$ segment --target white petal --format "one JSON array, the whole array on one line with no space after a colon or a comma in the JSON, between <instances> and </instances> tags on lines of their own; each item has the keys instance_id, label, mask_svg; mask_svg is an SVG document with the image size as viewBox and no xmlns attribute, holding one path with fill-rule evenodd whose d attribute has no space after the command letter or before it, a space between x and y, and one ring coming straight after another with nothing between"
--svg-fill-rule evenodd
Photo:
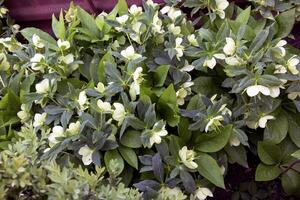
<instances>
[{"instance_id":1,"label":"white petal","mask_svg":"<svg viewBox=\"0 0 300 200\"><path fill-rule=\"evenodd\" d=\"M270 91L268 87L260 85L257 85L257 86L259 90L263 95L268 96L270 95Z\"/></svg>"},{"instance_id":2,"label":"white petal","mask_svg":"<svg viewBox=\"0 0 300 200\"><path fill-rule=\"evenodd\" d=\"M280 88L278 87L272 87L268 89L270 90L270 96L274 98L278 97L280 94Z\"/></svg>"},{"instance_id":3,"label":"white petal","mask_svg":"<svg viewBox=\"0 0 300 200\"><path fill-rule=\"evenodd\" d=\"M270 115L266 115L266 116L260 118L258 123L259 125L259 127L264 128L266 127L266 124L268 120L273 119L274 119L274 117Z\"/></svg>"},{"instance_id":4,"label":"white petal","mask_svg":"<svg viewBox=\"0 0 300 200\"><path fill-rule=\"evenodd\" d=\"M218 9L223 10L224 10L229 6L229 2L226 0L216 0L216 4Z\"/></svg>"},{"instance_id":5,"label":"white petal","mask_svg":"<svg viewBox=\"0 0 300 200\"><path fill-rule=\"evenodd\" d=\"M246 88L247 95L250 97L254 97L255 96L260 92L259 87L256 86L258 85L254 85L252 86L248 86L250 87Z\"/></svg>"},{"instance_id":6,"label":"white petal","mask_svg":"<svg viewBox=\"0 0 300 200\"><path fill-rule=\"evenodd\" d=\"M208 68L213 69L215 67L216 63L216 61L214 57L213 57L210 59L205 60L204 65L205 66L210 67Z\"/></svg>"},{"instance_id":7,"label":"white petal","mask_svg":"<svg viewBox=\"0 0 300 200\"><path fill-rule=\"evenodd\" d=\"M276 47L282 47L286 45L287 43L288 42L284 40L280 40L276 45Z\"/></svg>"},{"instance_id":8,"label":"white petal","mask_svg":"<svg viewBox=\"0 0 300 200\"><path fill-rule=\"evenodd\" d=\"M237 66L241 64L237 58L235 57L227 57L225 60L225 62L229 65L233 66Z\"/></svg>"}]
</instances>

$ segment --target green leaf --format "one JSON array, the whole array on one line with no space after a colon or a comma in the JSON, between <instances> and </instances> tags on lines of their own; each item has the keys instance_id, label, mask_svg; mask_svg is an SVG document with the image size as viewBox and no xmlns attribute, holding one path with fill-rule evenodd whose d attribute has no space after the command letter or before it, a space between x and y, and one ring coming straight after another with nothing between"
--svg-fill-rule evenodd
<instances>
[{"instance_id":1,"label":"green leaf","mask_svg":"<svg viewBox=\"0 0 300 200\"><path fill-rule=\"evenodd\" d=\"M21 29L21 33L28 41L32 42L32 37L34 34L38 35L45 44L47 46L51 49L56 50L58 50L58 46L57 45L56 40L55 40L47 33L39 29L35 28L26 28L22 30Z\"/></svg>"},{"instance_id":2,"label":"green leaf","mask_svg":"<svg viewBox=\"0 0 300 200\"><path fill-rule=\"evenodd\" d=\"M291 154L291 156L296 157L294 158L300 159L300 149Z\"/></svg>"},{"instance_id":3,"label":"green leaf","mask_svg":"<svg viewBox=\"0 0 300 200\"><path fill-rule=\"evenodd\" d=\"M279 163L281 163L280 162L282 158L281 152L280 148L273 143L268 141L259 141L257 146L258 150L258 155L261 161L265 164L269 165L273 165Z\"/></svg>"},{"instance_id":4,"label":"green leaf","mask_svg":"<svg viewBox=\"0 0 300 200\"><path fill-rule=\"evenodd\" d=\"M116 149L115 150L111 150L106 152L104 157L104 161L107 169L110 174L112 174L116 175L116 176L121 174L124 168L124 163L123 159ZM118 165L116 166L111 164L115 162ZM114 161L114 162L111 161L115 160Z\"/></svg>"},{"instance_id":5,"label":"green leaf","mask_svg":"<svg viewBox=\"0 0 300 200\"><path fill-rule=\"evenodd\" d=\"M101 59L98 66L97 75L99 79L99 81L104 83L106 82L105 79L105 63L107 62L111 63L115 63L114 59L111 54L110 52L107 52Z\"/></svg>"},{"instance_id":6,"label":"green leaf","mask_svg":"<svg viewBox=\"0 0 300 200\"><path fill-rule=\"evenodd\" d=\"M128 10L128 6L126 0L119 0L116 6L117 6L119 16L120 15L122 15L127 14Z\"/></svg>"},{"instance_id":7,"label":"green leaf","mask_svg":"<svg viewBox=\"0 0 300 200\"><path fill-rule=\"evenodd\" d=\"M61 10L60 12L59 21L58 21L53 13L52 18L52 29L56 37L61 39L64 40L65 36L65 30L66 32L65 28L63 14Z\"/></svg>"},{"instance_id":8,"label":"green leaf","mask_svg":"<svg viewBox=\"0 0 300 200\"><path fill-rule=\"evenodd\" d=\"M298 197L300 197L300 189L299 191L300 185L300 174L296 172L293 170L288 170L288 171L284 173L281 177L281 183L284 190L288 195L294 195Z\"/></svg>"},{"instance_id":9,"label":"green leaf","mask_svg":"<svg viewBox=\"0 0 300 200\"><path fill-rule=\"evenodd\" d=\"M91 34L97 38L100 36L100 33L97 27L97 25L95 21L94 17L93 17L88 13L86 11L79 7L77 7L78 11L78 17L81 22L83 28L86 28Z\"/></svg>"},{"instance_id":10,"label":"green leaf","mask_svg":"<svg viewBox=\"0 0 300 200\"><path fill-rule=\"evenodd\" d=\"M251 49L251 52L255 52L260 49L266 40L269 34L269 30L267 29L265 30L263 30L258 33L251 44L249 48L250 51Z\"/></svg>"},{"instance_id":11,"label":"green leaf","mask_svg":"<svg viewBox=\"0 0 300 200\"><path fill-rule=\"evenodd\" d=\"M266 165L262 163L260 163L257 168L256 171L255 176L255 180L258 181L268 181L273 180L278 177L281 173L281 169L277 166L272 166Z\"/></svg>"},{"instance_id":12,"label":"green leaf","mask_svg":"<svg viewBox=\"0 0 300 200\"><path fill-rule=\"evenodd\" d=\"M199 93L204 95L215 94L221 90L216 86L216 80L215 80L211 77L201 76L192 81L194 82L194 85L192 86L192 90L197 93L199 94Z\"/></svg>"},{"instance_id":13,"label":"green leaf","mask_svg":"<svg viewBox=\"0 0 300 200\"><path fill-rule=\"evenodd\" d=\"M298 115L291 115L291 117L289 117L289 121L288 126L289 124L289 131L288 129L289 135L291 139L298 148L300 148L300 136L299 132L300 128L300 121L297 116Z\"/></svg>"},{"instance_id":14,"label":"green leaf","mask_svg":"<svg viewBox=\"0 0 300 200\"><path fill-rule=\"evenodd\" d=\"M194 161L198 164L198 168L197 169L201 176L205 177L207 179L212 183L217 186L225 189L224 180L221 170L215 159L208 155L209 154L202 153L198 155L198 159Z\"/></svg>"},{"instance_id":15,"label":"green leaf","mask_svg":"<svg viewBox=\"0 0 300 200\"><path fill-rule=\"evenodd\" d=\"M164 90L164 91L160 97L157 104L158 109L162 118L166 120L169 125L173 127L176 126L179 122L180 117L179 117L178 113L177 98L176 93L174 89L173 84L170 84L168 88Z\"/></svg>"},{"instance_id":16,"label":"green leaf","mask_svg":"<svg viewBox=\"0 0 300 200\"><path fill-rule=\"evenodd\" d=\"M181 139L183 139L184 142L188 142L190 139L192 135L190 130L189 129L189 122L188 118L182 117L181 116L180 121L178 125L178 133Z\"/></svg>"},{"instance_id":17,"label":"green leaf","mask_svg":"<svg viewBox=\"0 0 300 200\"><path fill-rule=\"evenodd\" d=\"M153 81L155 86L157 87L161 87L163 86L167 76L168 72L168 71L170 67L169 65L162 65L158 67L157 67L154 72L153 76L154 80Z\"/></svg>"},{"instance_id":18,"label":"green leaf","mask_svg":"<svg viewBox=\"0 0 300 200\"><path fill-rule=\"evenodd\" d=\"M214 131L213 133L205 134L202 133L202 134L195 138L197 139L193 140L195 141L195 144L196 150L204 152L216 152L222 149L227 143L231 135L232 131L232 125L228 125L224 127L223 127L218 131Z\"/></svg>"},{"instance_id":19,"label":"green leaf","mask_svg":"<svg viewBox=\"0 0 300 200\"><path fill-rule=\"evenodd\" d=\"M280 143L286 136L288 131L288 126L289 126L287 117L286 116L284 113L279 113L281 114L277 115L275 120L270 120L267 124L267 126L265 130L264 131L264 140L267 140L275 143L276 144Z\"/></svg>"},{"instance_id":20,"label":"green leaf","mask_svg":"<svg viewBox=\"0 0 300 200\"><path fill-rule=\"evenodd\" d=\"M0 100L0 116L2 119L3 120L3 124L0 125L3 126L9 126L7 125L13 124L19 121L19 119L16 120L17 114L17 113L20 109L20 105L21 105L19 97L11 90L9 88L8 91L6 95ZM7 123L8 122L10 123Z\"/></svg>"},{"instance_id":21,"label":"green leaf","mask_svg":"<svg viewBox=\"0 0 300 200\"><path fill-rule=\"evenodd\" d=\"M242 145L240 145L237 147L233 147L229 145L226 145L224 149L228 155L229 161L231 163L237 163L244 167L248 168L247 157L247 153L245 149Z\"/></svg>"},{"instance_id":22,"label":"green leaf","mask_svg":"<svg viewBox=\"0 0 300 200\"><path fill-rule=\"evenodd\" d=\"M276 35L277 38L283 38L288 36L292 30L295 22L295 9L290 9L290 10L280 13L275 19L277 23L278 27L278 31Z\"/></svg>"},{"instance_id":23,"label":"green leaf","mask_svg":"<svg viewBox=\"0 0 300 200\"><path fill-rule=\"evenodd\" d=\"M119 146L119 148L118 148L120 153L127 163L136 169L138 169L138 161L137 156L135 152L135 151L130 148L123 146Z\"/></svg>"},{"instance_id":24,"label":"green leaf","mask_svg":"<svg viewBox=\"0 0 300 200\"><path fill-rule=\"evenodd\" d=\"M240 25L245 24L247 24L250 17L251 10L251 6L248 7L248 8L244 10L240 13L239 14L236 19L235 21L239 23Z\"/></svg>"},{"instance_id":25,"label":"green leaf","mask_svg":"<svg viewBox=\"0 0 300 200\"><path fill-rule=\"evenodd\" d=\"M139 131L131 130L126 132L125 132L121 138L120 143L125 146L131 148L140 148L142 146L141 137L141 133Z\"/></svg>"}]
</instances>

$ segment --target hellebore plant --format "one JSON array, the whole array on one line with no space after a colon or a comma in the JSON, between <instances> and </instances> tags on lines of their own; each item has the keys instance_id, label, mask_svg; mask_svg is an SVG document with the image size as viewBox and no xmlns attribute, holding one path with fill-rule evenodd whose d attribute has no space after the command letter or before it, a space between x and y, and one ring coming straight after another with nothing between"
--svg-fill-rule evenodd
<instances>
[{"instance_id":1,"label":"hellebore plant","mask_svg":"<svg viewBox=\"0 0 300 200\"><path fill-rule=\"evenodd\" d=\"M1 181L0 188L6 196L15 184L20 191L25 187L32 192L52 198L75 199L194 199L202 200L212 197L216 187L225 189L230 186L223 180L234 164L255 170L255 184L264 181L280 182L286 195L299 196L300 180L299 168L300 128L300 101L299 50L292 47L285 40L290 34L297 16L295 8L290 8L268 17L264 16L257 18L257 14L268 12L247 7L243 9L225 0L199 1L189 0L183 1L167 0L165 5L159 5L151 0L143 1L143 8L133 4L129 9L125 0L119 0L112 12L93 16L72 3L66 13L61 12L58 19L53 15L52 26L55 38L37 28L24 28L19 33L29 42L22 44L16 38L17 32L0 40L1 49L0 96L1 147L0 162L8 164L7 159L14 160L11 152L24 157L24 167L19 169L18 174L31 169L38 166L45 169L34 177L41 177L44 172L50 178L48 183L23 182L19 184ZM183 7L191 8L192 20L182 11ZM26 140L29 136L24 133L30 133L32 144ZM6 177L4 171L0 169L0 177ZM247 160L248 156L259 162ZM31 148L31 156L25 156ZM32 179L35 175L25 174ZM197 25L201 19L201 28ZM57 186L59 191L52 191Z\"/></svg>"}]
</instances>

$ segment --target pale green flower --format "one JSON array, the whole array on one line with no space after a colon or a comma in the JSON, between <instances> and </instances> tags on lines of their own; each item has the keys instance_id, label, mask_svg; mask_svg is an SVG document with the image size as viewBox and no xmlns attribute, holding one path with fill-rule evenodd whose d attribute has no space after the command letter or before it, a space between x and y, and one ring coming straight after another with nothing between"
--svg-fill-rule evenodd
<instances>
[{"instance_id":1,"label":"pale green flower","mask_svg":"<svg viewBox=\"0 0 300 200\"><path fill-rule=\"evenodd\" d=\"M22 104L21 107L21 111L18 112L17 115L21 120L21 122L25 122L26 121L30 118L30 114L28 109L27 108L25 104Z\"/></svg>"},{"instance_id":2,"label":"pale green flower","mask_svg":"<svg viewBox=\"0 0 300 200\"><path fill-rule=\"evenodd\" d=\"M217 15L218 14L221 19L224 19L225 18L225 14L224 10L229 6L229 2L226 0L215 0L216 4L216 9L214 9L214 13L215 11Z\"/></svg>"},{"instance_id":3,"label":"pale green flower","mask_svg":"<svg viewBox=\"0 0 300 200\"><path fill-rule=\"evenodd\" d=\"M121 55L128 60L131 61L139 58L142 57L140 54L135 53L135 51L132 45L130 45L130 46L126 48L127 49L121 51Z\"/></svg>"},{"instance_id":4,"label":"pale green flower","mask_svg":"<svg viewBox=\"0 0 300 200\"><path fill-rule=\"evenodd\" d=\"M49 136L48 138L49 142L49 146L52 147L58 143L61 142L57 140L57 138L62 137L64 137L65 136L63 127L61 126L54 126L52 130L52 132Z\"/></svg>"},{"instance_id":5,"label":"pale green flower","mask_svg":"<svg viewBox=\"0 0 300 200\"><path fill-rule=\"evenodd\" d=\"M70 123L68 129L66 130L69 134L70 135L76 135L80 133L80 128L81 124L80 121L76 121L74 124L74 122Z\"/></svg>"},{"instance_id":6,"label":"pale green flower","mask_svg":"<svg viewBox=\"0 0 300 200\"><path fill-rule=\"evenodd\" d=\"M118 121L118 126L120 126L124 120L126 115L126 112L124 106L120 103L115 103L112 105L116 108L115 109L113 112L112 118L117 121Z\"/></svg>"},{"instance_id":7,"label":"pale green flower","mask_svg":"<svg viewBox=\"0 0 300 200\"><path fill-rule=\"evenodd\" d=\"M97 105L101 111L102 112L111 112L112 111L111 104L108 102L103 102L100 98L97 102Z\"/></svg>"},{"instance_id":8,"label":"pale green flower","mask_svg":"<svg viewBox=\"0 0 300 200\"><path fill-rule=\"evenodd\" d=\"M44 48L45 46L41 39L38 35L34 34L32 37L32 41L35 47L40 48Z\"/></svg>"},{"instance_id":9,"label":"pale green flower","mask_svg":"<svg viewBox=\"0 0 300 200\"><path fill-rule=\"evenodd\" d=\"M250 86L246 88L246 92L249 97L253 97L259 94L260 93L261 93L266 96L269 96L270 94L270 89L268 87L261 85L253 85L251 86Z\"/></svg>"},{"instance_id":10,"label":"pale green flower","mask_svg":"<svg viewBox=\"0 0 300 200\"><path fill-rule=\"evenodd\" d=\"M45 60L45 59L44 55L40 54L41 53L36 53L30 60L31 64L31 68L34 70L44 72L44 71L45 65L44 67L43 63Z\"/></svg>"},{"instance_id":11,"label":"pale green flower","mask_svg":"<svg viewBox=\"0 0 300 200\"><path fill-rule=\"evenodd\" d=\"M101 82L100 82L96 85L98 86L94 88L97 92L102 93L105 91L105 85Z\"/></svg>"},{"instance_id":12,"label":"pale green flower","mask_svg":"<svg viewBox=\"0 0 300 200\"><path fill-rule=\"evenodd\" d=\"M92 162L92 155L94 151L94 150L90 148L86 145L82 147L79 150L79 155L83 156L82 157L82 161L84 165L90 165Z\"/></svg>"},{"instance_id":13,"label":"pale green flower","mask_svg":"<svg viewBox=\"0 0 300 200\"><path fill-rule=\"evenodd\" d=\"M186 146L185 146L180 150L179 151L179 156L181 160L181 161L187 168L191 169L195 169L199 166L198 165L195 161L194 163L195 156L195 152L192 150L188 150Z\"/></svg>"},{"instance_id":14,"label":"pale green flower","mask_svg":"<svg viewBox=\"0 0 300 200\"><path fill-rule=\"evenodd\" d=\"M43 126L46 121L47 113L43 113L41 114L37 113L36 115L35 113L33 125L34 127L38 127Z\"/></svg>"},{"instance_id":15,"label":"pale green flower","mask_svg":"<svg viewBox=\"0 0 300 200\"><path fill-rule=\"evenodd\" d=\"M236 46L235 42L232 38L228 37L226 39L226 44L223 49L224 53L227 55L232 55L234 54L236 50Z\"/></svg>"},{"instance_id":16,"label":"pale green flower","mask_svg":"<svg viewBox=\"0 0 300 200\"><path fill-rule=\"evenodd\" d=\"M287 62L287 67L290 72L295 75L299 74L299 72L297 68L297 66L299 63L299 59L295 57L297 56L295 55L291 57Z\"/></svg>"},{"instance_id":17,"label":"pale green flower","mask_svg":"<svg viewBox=\"0 0 300 200\"><path fill-rule=\"evenodd\" d=\"M69 41L64 41L60 39L57 41L57 43L58 47L63 50L66 50L70 48L70 44Z\"/></svg>"},{"instance_id":18,"label":"pale green flower","mask_svg":"<svg viewBox=\"0 0 300 200\"><path fill-rule=\"evenodd\" d=\"M210 189L209 188L201 187L199 188L195 191L195 198L196 196L198 200L204 200L208 197L213 197L213 195Z\"/></svg>"},{"instance_id":19,"label":"pale green flower","mask_svg":"<svg viewBox=\"0 0 300 200\"><path fill-rule=\"evenodd\" d=\"M35 85L36 91L36 93L41 94L48 94L46 93L50 92L51 88L50 85L50 81L49 79L45 79L39 83Z\"/></svg>"}]
</instances>

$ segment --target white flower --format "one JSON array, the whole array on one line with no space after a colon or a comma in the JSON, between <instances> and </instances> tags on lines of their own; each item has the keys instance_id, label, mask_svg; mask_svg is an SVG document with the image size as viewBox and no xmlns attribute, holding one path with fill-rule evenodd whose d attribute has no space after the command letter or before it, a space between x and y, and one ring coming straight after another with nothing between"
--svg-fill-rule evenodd
<instances>
[{"instance_id":1,"label":"white flower","mask_svg":"<svg viewBox=\"0 0 300 200\"><path fill-rule=\"evenodd\" d=\"M268 87L261 85L253 85L251 86L250 86L246 88L246 92L249 97L253 97L259 94L260 93L261 93L266 96L269 96L270 94L270 89Z\"/></svg>"},{"instance_id":2,"label":"white flower","mask_svg":"<svg viewBox=\"0 0 300 200\"><path fill-rule=\"evenodd\" d=\"M195 36L195 34L190 34L192 35L188 35L187 38L189 42L192 46L198 46L198 42Z\"/></svg>"},{"instance_id":3,"label":"white flower","mask_svg":"<svg viewBox=\"0 0 300 200\"><path fill-rule=\"evenodd\" d=\"M168 17L172 19L174 21L175 21L177 17L181 16L182 14L180 10L176 8L168 6L166 6L161 9L161 13L164 14L168 13Z\"/></svg>"},{"instance_id":4,"label":"white flower","mask_svg":"<svg viewBox=\"0 0 300 200\"><path fill-rule=\"evenodd\" d=\"M258 122L259 127L264 128L266 127L266 124L268 120L275 119L274 116L270 115L266 115L262 117L261 117Z\"/></svg>"},{"instance_id":5,"label":"white flower","mask_svg":"<svg viewBox=\"0 0 300 200\"><path fill-rule=\"evenodd\" d=\"M213 195L210 189L203 187L198 188L195 192L195 196L199 199L197 200L204 200L208 197L213 197Z\"/></svg>"},{"instance_id":6,"label":"white flower","mask_svg":"<svg viewBox=\"0 0 300 200\"><path fill-rule=\"evenodd\" d=\"M188 150L186 146L185 146L180 150L179 151L179 156L181 160L181 161L187 168L191 169L195 169L199 166L198 165L195 161L194 163L195 153L193 150Z\"/></svg>"},{"instance_id":7,"label":"white flower","mask_svg":"<svg viewBox=\"0 0 300 200\"><path fill-rule=\"evenodd\" d=\"M225 18L225 14L224 10L229 6L229 2L226 0L215 0L216 2L216 9L213 10L218 14L221 19L224 19Z\"/></svg>"},{"instance_id":8,"label":"white flower","mask_svg":"<svg viewBox=\"0 0 300 200\"><path fill-rule=\"evenodd\" d=\"M275 65L275 69L274 74L285 74L287 71L287 69L282 65Z\"/></svg>"},{"instance_id":9,"label":"white flower","mask_svg":"<svg viewBox=\"0 0 300 200\"><path fill-rule=\"evenodd\" d=\"M102 93L105 91L105 85L101 82L100 82L96 85L98 86L94 88L97 92Z\"/></svg>"},{"instance_id":10,"label":"white flower","mask_svg":"<svg viewBox=\"0 0 300 200\"><path fill-rule=\"evenodd\" d=\"M222 115L219 115L215 117L209 119L208 123L207 123L205 128L205 132L208 132L210 127L213 125L215 126L219 126L221 125L220 121L222 121L224 119Z\"/></svg>"},{"instance_id":11,"label":"white flower","mask_svg":"<svg viewBox=\"0 0 300 200\"><path fill-rule=\"evenodd\" d=\"M81 110L83 110L87 108L88 100L87 95L86 97L86 93L85 91L81 91L79 94L77 101L79 105Z\"/></svg>"},{"instance_id":12,"label":"white flower","mask_svg":"<svg viewBox=\"0 0 300 200\"><path fill-rule=\"evenodd\" d=\"M124 120L126 115L126 112L124 106L120 103L115 103L112 105L116 108L115 109L113 112L112 118L117 121L118 121L118 126L120 126Z\"/></svg>"},{"instance_id":13,"label":"white flower","mask_svg":"<svg viewBox=\"0 0 300 200\"><path fill-rule=\"evenodd\" d=\"M49 136L48 141L49 139L49 146L52 147L56 144L60 142L60 141L57 140L57 138L62 137L64 137L64 130L62 126L54 126L52 130L52 132Z\"/></svg>"},{"instance_id":14,"label":"white flower","mask_svg":"<svg viewBox=\"0 0 300 200\"><path fill-rule=\"evenodd\" d=\"M32 37L32 41L35 47L40 48L44 48L45 45L44 45L42 41L38 35L34 34Z\"/></svg>"},{"instance_id":15,"label":"white flower","mask_svg":"<svg viewBox=\"0 0 300 200\"><path fill-rule=\"evenodd\" d=\"M216 63L217 63L215 58L220 59L225 59L225 55L223 54L215 54L210 58L205 60L203 66L205 67L209 67L207 68L213 69L215 67Z\"/></svg>"},{"instance_id":16,"label":"white flower","mask_svg":"<svg viewBox=\"0 0 300 200\"><path fill-rule=\"evenodd\" d=\"M69 41L62 41L60 38L57 42L58 47L63 50L66 50L70 48L70 44Z\"/></svg>"},{"instance_id":17,"label":"white flower","mask_svg":"<svg viewBox=\"0 0 300 200\"><path fill-rule=\"evenodd\" d=\"M186 88L181 88L176 92L177 100L177 104L179 105L183 105L185 101L184 102L184 98L188 95L188 92L184 89Z\"/></svg>"},{"instance_id":18,"label":"white flower","mask_svg":"<svg viewBox=\"0 0 300 200\"><path fill-rule=\"evenodd\" d=\"M240 142L239 138L235 135L231 136L231 137L229 141L230 145L233 146L239 146L241 142Z\"/></svg>"},{"instance_id":19,"label":"white flower","mask_svg":"<svg viewBox=\"0 0 300 200\"><path fill-rule=\"evenodd\" d=\"M226 44L223 49L224 53L227 55L232 55L234 54L236 50L236 46L235 42L232 38L228 37L226 39Z\"/></svg>"},{"instance_id":20,"label":"white flower","mask_svg":"<svg viewBox=\"0 0 300 200\"><path fill-rule=\"evenodd\" d=\"M188 197L185 195L184 194L179 187L176 187L170 188L166 186L163 187L162 186L158 192L158 196L157 199L162 200L184 200Z\"/></svg>"},{"instance_id":21,"label":"white flower","mask_svg":"<svg viewBox=\"0 0 300 200\"><path fill-rule=\"evenodd\" d=\"M74 62L74 56L71 52L70 54L68 54L65 56L61 56L59 57L60 61L64 62L66 64L70 64Z\"/></svg>"},{"instance_id":22,"label":"white flower","mask_svg":"<svg viewBox=\"0 0 300 200\"><path fill-rule=\"evenodd\" d=\"M300 92L292 92L288 94L288 98L292 100L297 99L295 98L300 97Z\"/></svg>"},{"instance_id":23,"label":"white flower","mask_svg":"<svg viewBox=\"0 0 300 200\"><path fill-rule=\"evenodd\" d=\"M154 33L163 33L164 31L162 29L162 22L159 18L158 16L158 12L156 12L153 17L152 25L152 29Z\"/></svg>"},{"instance_id":24,"label":"white flower","mask_svg":"<svg viewBox=\"0 0 300 200\"><path fill-rule=\"evenodd\" d=\"M147 0L146 3L147 5L153 8L155 8L158 4L153 2L152 0Z\"/></svg>"},{"instance_id":25,"label":"white flower","mask_svg":"<svg viewBox=\"0 0 300 200\"><path fill-rule=\"evenodd\" d=\"M143 79L142 78L142 69L143 71L142 67L138 67L134 72L132 75L133 79L133 81L130 86L130 90L129 91L131 99L134 100L136 99L136 95L139 95L140 93L140 85Z\"/></svg>"},{"instance_id":26,"label":"white flower","mask_svg":"<svg viewBox=\"0 0 300 200\"><path fill-rule=\"evenodd\" d=\"M101 111L102 112L111 112L112 111L111 106L112 105L108 102L103 102L100 98L97 102L97 105Z\"/></svg>"},{"instance_id":27,"label":"white flower","mask_svg":"<svg viewBox=\"0 0 300 200\"><path fill-rule=\"evenodd\" d=\"M226 63L231 66L238 66L242 64L240 60L241 59L236 58L238 57L231 56L233 57L227 57L225 60Z\"/></svg>"},{"instance_id":28,"label":"white flower","mask_svg":"<svg viewBox=\"0 0 300 200\"><path fill-rule=\"evenodd\" d=\"M127 16L129 15L123 15L119 17L116 17L116 21L122 25L124 25L127 21L129 17Z\"/></svg>"},{"instance_id":29,"label":"white flower","mask_svg":"<svg viewBox=\"0 0 300 200\"><path fill-rule=\"evenodd\" d=\"M76 135L80 133L80 128L81 124L80 121L76 121L76 123L73 122L69 124L69 126L67 130L66 131L71 135Z\"/></svg>"},{"instance_id":30,"label":"white flower","mask_svg":"<svg viewBox=\"0 0 300 200\"><path fill-rule=\"evenodd\" d=\"M297 57L295 56L297 55L293 56L287 61L287 67L291 73L295 75L299 74L299 72L296 66L299 64L299 59L294 57Z\"/></svg>"},{"instance_id":31,"label":"white flower","mask_svg":"<svg viewBox=\"0 0 300 200\"><path fill-rule=\"evenodd\" d=\"M203 66L205 67L209 67L207 68L213 69L215 67L216 63L216 59L213 57L209 59L207 59L205 60Z\"/></svg>"},{"instance_id":32,"label":"white flower","mask_svg":"<svg viewBox=\"0 0 300 200\"><path fill-rule=\"evenodd\" d=\"M187 82L186 81L176 93L177 99L177 104L179 105L183 105L185 101L184 100L185 98L191 91L190 87L193 85L194 85L194 83L190 81Z\"/></svg>"},{"instance_id":33,"label":"white flower","mask_svg":"<svg viewBox=\"0 0 300 200\"><path fill-rule=\"evenodd\" d=\"M182 38L176 38L175 43L175 49L177 53L176 56L179 61L179 58L183 56L184 46L181 45L182 41Z\"/></svg>"},{"instance_id":34,"label":"white flower","mask_svg":"<svg viewBox=\"0 0 300 200\"><path fill-rule=\"evenodd\" d=\"M280 94L280 87L279 87L273 86L275 87L271 87L269 88L270 92L270 96L274 98L278 97Z\"/></svg>"},{"instance_id":35,"label":"white flower","mask_svg":"<svg viewBox=\"0 0 300 200\"><path fill-rule=\"evenodd\" d=\"M284 47L282 46L284 46L288 43L284 40L280 40L276 45L276 47L280 50L280 54L283 58L286 54L286 51Z\"/></svg>"},{"instance_id":36,"label":"white flower","mask_svg":"<svg viewBox=\"0 0 300 200\"><path fill-rule=\"evenodd\" d=\"M82 147L79 150L79 155L83 156L82 157L82 161L84 164L85 165L90 165L92 162L92 155L94 151L95 150L91 149L86 145Z\"/></svg>"},{"instance_id":37,"label":"white flower","mask_svg":"<svg viewBox=\"0 0 300 200\"><path fill-rule=\"evenodd\" d=\"M34 127L38 127L44 125L44 124L46 120L47 115L46 113L42 113L42 114L37 113L36 115L35 113L33 125Z\"/></svg>"},{"instance_id":38,"label":"white flower","mask_svg":"<svg viewBox=\"0 0 300 200\"><path fill-rule=\"evenodd\" d=\"M149 148L153 146L154 142L156 144L160 144L161 142L161 137L166 136L168 133L166 129L165 130L165 125L161 126L161 121L154 123L153 130L152 128L150 135L151 133L149 140Z\"/></svg>"},{"instance_id":39,"label":"white flower","mask_svg":"<svg viewBox=\"0 0 300 200\"><path fill-rule=\"evenodd\" d=\"M49 79L45 79L39 83L35 85L36 91L36 93L41 94L45 94L49 92L50 92L50 81Z\"/></svg>"},{"instance_id":40,"label":"white flower","mask_svg":"<svg viewBox=\"0 0 300 200\"><path fill-rule=\"evenodd\" d=\"M176 36L180 34L181 33L181 29L180 26L176 26L173 24L172 24L168 26L169 31L175 35Z\"/></svg>"},{"instance_id":41,"label":"white flower","mask_svg":"<svg viewBox=\"0 0 300 200\"><path fill-rule=\"evenodd\" d=\"M38 53L36 53L30 60L31 64L31 68L34 70L38 71L42 71L43 72L45 67L41 64L45 59L45 58L42 54Z\"/></svg>"},{"instance_id":42,"label":"white flower","mask_svg":"<svg viewBox=\"0 0 300 200\"><path fill-rule=\"evenodd\" d=\"M195 67L193 65L189 65L186 61L185 66L182 66L184 67L180 69L180 71L187 72L188 72L192 71Z\"/></svg>"},{"instance_id":43,"label":"white flower","mask_svg":"<svg viewBox=\"0 0 300 200\"><path fill-rule=\"evenodd\" d=\"M139 58L142 57L140 54L135 53L135 51L132 45L130 45L130 46L126 48L127 49L121 51L121 55L128 60L131 61Z\"/></svg>"},{"instance_id":44,"label":"white flower","mask_svg":"<svg viewBox=\"0 0 300 200\"><path fill-rule=\"evenodd\" d=\"M129 13L135 16L136 16L142 13L142 8L137 6L134 4L130 7L129 12Z\"/></svg>"},{"instance_id":45,"label":"white flower","mask_svg":"<svg viewBox=\"0 0 300 200\"><path fill-rule=\"evenodd\" d=\"M247 121L246 124L249 128L254 129L258 128L256 127L265 128L266 126L266 124L268 120L276 119L273 117L275 116L270 115L266 115L262 117L259 117L261 118L257 121L259 122L251 121Z\"/></svg>"},{"instance_id":46,"label":"white flower","mask_svg":"<svg viewBox=\"0 0 300 200\"><path fill-rule=\"evenodd\" d=\"M18 112L17 115L21 120L21 122L25 122L26 121L30 118L30 114L28 109L27 109L25 104L22 104L21 107L21 111Z\"/></svg>"}]
</instances>

